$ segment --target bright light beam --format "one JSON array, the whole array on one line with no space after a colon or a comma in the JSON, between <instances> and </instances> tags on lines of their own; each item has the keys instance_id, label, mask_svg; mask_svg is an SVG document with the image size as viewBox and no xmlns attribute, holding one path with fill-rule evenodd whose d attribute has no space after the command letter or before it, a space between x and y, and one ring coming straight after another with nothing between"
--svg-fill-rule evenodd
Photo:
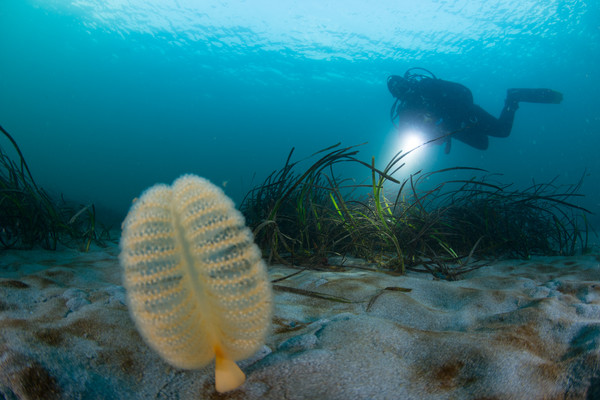
<instances>
[{"instance_id":1,"label":"bright light beam","mask_svg":"<svg viewBox=\"0 0 600 400\"><path fill-rule=\"evenodd\" d=\"M416 148L421 145L425 143L424 135L417 130L411 129L400 134L401 148L405 153Z\"/></svg>"},{"instance_id":2,"label":"bright light beam","mask_svg":"<svg viewBox=\"0 0 600 400\"><path fill-rule=\"evenodd\" d=\"M382 160L385 164L395 156L398 152L402 151L402 155L411 152L403 158L402 162L406 164L398 171L400 176L394 176L398 178L424 168L433 161L432 149L430 145L423 145L428 141L427 136L415 129L400 131L394 129L390 134L388 141L384 148L382 155Z\"/></svg>"}]
</instances>

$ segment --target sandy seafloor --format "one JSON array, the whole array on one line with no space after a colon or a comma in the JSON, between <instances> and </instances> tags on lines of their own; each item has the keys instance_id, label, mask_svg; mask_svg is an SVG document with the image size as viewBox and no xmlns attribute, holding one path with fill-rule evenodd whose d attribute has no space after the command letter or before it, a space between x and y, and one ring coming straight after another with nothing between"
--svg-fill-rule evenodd
<instances>
[{"instance_id":1,"label":"sandy seafloor","mask_svg":"<svg viewBox=\"0 0 600 400\"><path fill-rule=\"evenodd\" d=\"M428 275L415 273L399 276L354 268L352 260L337 270L305 271L278 284L340 297L353 301L344 303L276 290L272 330L263 349L251 359L239 363L247 375L247 381L240 389L224 394L215 393L213 365L194 371L178 370L167 365L142 341L129 315L117 257L119 248L114 244L107 248L94 248L88 254L69 249L0 252L0 399L424 399L600 399L600 254L567 257L538 257L527 260L502 260L470 273L457 282L437 281ZM269 269L272 279L283 277L295 269L275 265Z\"/></svg>"}]
</instances>

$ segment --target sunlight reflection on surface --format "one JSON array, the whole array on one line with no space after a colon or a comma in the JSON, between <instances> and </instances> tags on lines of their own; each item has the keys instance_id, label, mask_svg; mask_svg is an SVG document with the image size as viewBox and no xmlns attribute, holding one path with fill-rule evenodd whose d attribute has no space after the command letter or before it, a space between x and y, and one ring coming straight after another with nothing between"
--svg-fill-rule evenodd
<instances>
[{"instance_id":1,"label":"sunlight reflection on surface","mask_svg":"<svg viewBox=\"0 0 600 400\"><path fill-rule=\"evenodd\" d=\"M248 0L229 1L224 0L36 0L40 4L58 7L61 3L72 9L82 10L87 16L86 24L93 29L109 29L123 34L140 33L162 36L166 35L176 42L208 42L218 46L244 46L276 51L289 51L313 59L345 58L350 60L376 58L402 59L408 51L435 51L439 53L462 53L464 41L481 43L485 46L496 44L500 36L506 41L513 40L515 34L533 34L539 37L553 36L555 32L540 27L559 24L566 30L565 24L576 26L585 7L580 5L566 9L559 0L549 0L542 3L536 0L502 0L491 2L475 2L464 0L445 1L425 0L414 2L400 2L393 0L383 0L376 2L349 0L344 2L315 0L296 1Z\"/></svg>"}]
</instances>

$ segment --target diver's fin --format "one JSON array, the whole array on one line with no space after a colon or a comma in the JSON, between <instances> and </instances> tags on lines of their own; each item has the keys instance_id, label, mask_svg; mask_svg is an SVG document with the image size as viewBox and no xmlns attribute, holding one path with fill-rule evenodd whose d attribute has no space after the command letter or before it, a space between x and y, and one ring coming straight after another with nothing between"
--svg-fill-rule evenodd
<instances>
[{"instance_id":1,"label":"diver's fin","mask_svg":"<svg viewBox=\"0 0 600 400\"><path fill-rule=\"evenodd\" d=\"M536 89L526 88L514 88L507 90L507 101L512 102L527 102L534 103L557 104L561 103L563 97L562 93L550 89L540 88Z\"/></svg>"}]
</instances>

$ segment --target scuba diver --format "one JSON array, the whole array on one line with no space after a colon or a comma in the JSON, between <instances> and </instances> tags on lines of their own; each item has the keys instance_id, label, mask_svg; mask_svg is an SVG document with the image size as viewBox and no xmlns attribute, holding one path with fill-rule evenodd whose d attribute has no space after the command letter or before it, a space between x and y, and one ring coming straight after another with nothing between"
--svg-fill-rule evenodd
<instances>
[{"instance_id":1,"label":"scuba diver","mask_svg":"<svg viewBox=\"0 0 600 400\"><path fill-rule=\"evenodd\" d=\"M391 120L400 130L415 129L427 136L428 141L435 141L439 139L439 143L445 143L445 153L450 153L451 137L478 149L485 150L488 146L488 136L497 137L508 137L511 131L515 114L520 102L559 104L563 98L562 93L549 89L508 89L504 107L499 118L493 116L474 103L471 91L466 87L460 84L439 79L431 72L423 68L411 68L402 76L393 75L388 77L387 83L389 91L396 99L391 110Z\"/></svg>"}]
</instances>

